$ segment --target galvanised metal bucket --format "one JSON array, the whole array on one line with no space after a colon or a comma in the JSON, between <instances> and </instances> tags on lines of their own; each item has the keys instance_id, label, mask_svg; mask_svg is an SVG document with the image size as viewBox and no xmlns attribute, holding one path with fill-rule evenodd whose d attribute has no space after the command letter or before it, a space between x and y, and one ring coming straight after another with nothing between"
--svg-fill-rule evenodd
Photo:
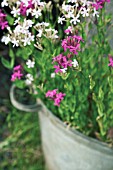
<instances>
[{"instance_id":1,"label":"galvanised metal bucket","mask_svg":"<svg viewBox=\"0 0 113 170\"><path fill-rule=\"evenodd\" d=\"M47 170L113 170L113 149L108 147L107 144L104 143L86 136L79 132L78 131L67 128L68 127L62 123L64 122L61 121L51 113L43 103L42 101L38 99L36 104L30 106L24 105L15 100L14 93L15 86L13 85L10 92L10 96L12 104L17 108L24 111L37 111L39 115L41 131L42 145L46 163L47 166Z\"/></svg>"},{"instance_id":2,"label":"galvanised metal bucket","mask_svg":"<svg viewBox=\"0 0 113 170\"><path fill-rule=\"evenodd\" d=\"M37 102L43 107L38 111L39 115L41 129L42 139L43 152L44 152L46 162L48 169L49 170L113 170L113 149L110 148L105 144L82 134L75 130L70 129L65 126L62 121L61 121L50 112L43 103L39 100Z\"/></svg>"}]
</instances>

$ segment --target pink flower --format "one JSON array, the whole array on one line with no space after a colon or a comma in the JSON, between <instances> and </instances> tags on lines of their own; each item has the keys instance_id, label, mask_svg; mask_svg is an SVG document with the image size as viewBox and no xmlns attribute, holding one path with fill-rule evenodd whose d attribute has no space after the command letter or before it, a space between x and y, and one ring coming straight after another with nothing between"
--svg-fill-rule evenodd
<instances>
[{"instance_id":1,"label":"pink flower","mask_svg":"<svg viewBox=\"0 0 113 170\"><path fill-rule=\"evenodd\" d=\"M14 71L11 77L11 81L15 81L17 79L21 79L22 75L23 77L22 71L22 67L23 66L19 65L15 67L14 67L13 71Z\"/></svg>"},{"instance_id":2,"label":"pink flower","mask_svg":"<svg viewBox=\"0 0 113 170\"><path fill-rule=\"evenodd\" d=\"M14 71L17 71L22 69L22 67L23 66L19 65L14 67Z\"/></svg>"},{"instance_id":3,"label":"pink flower","mask_svg":"<svg viewBox=\"0 0 113 170\"><path fill-rule=\"evenodd\" d=\"M33 5L32 0L29 0L28 2L28 6L27 6L22 2L21 1L20 8L20 14L24 16L26 16L27 9L31 9L29 8L34 9L34 3Z\"/></svg>"},{"instance_id":4,"label":"pink flower","mask_svg":"<svg viewBox=\"0 0 113 170\"><path fill-rule=\"evenodd\" d=\"M74 35L75 36L68 36L66 39L62 40L62 46L65 52L68 48L71 53L72 51L72 53L77 55L78 53L79 50L80 52L80 42L82 41L83 43L83 41L82 37Z\"/></svg>"},{"instance_id":5,"label":"pink flower","mask_svg":"<svg viewBox=\"0 0 113 170\"><path fill-rule=\"evenodd\" d=\"M24 16L26 16L26 14L27 8L23 2L21 2L20 7L20 14Z\"/></svg>"},{"instance_id":6,"label":"pink flower","mask_svg":"<svg viewBox=\"0 0 113 170\"><path fill-rule=\"evenodd\" d=\"M31 9L29 8L34 9L34 3L33 5L32 0L29 0L28 3L27 9Z\"/></svg>"},{"instance_id":7,"label":"pink flower","mask_svg":"<svg viewBox=\"0 0 113 170\"><path fill-rule=\"evenodd\" d=\"M72 27L70 25L64 32L67 34L72 33Z\"/></svg>"},{"instance_id":8,"label":"pink flower","mask_svg":"<svg viewBox=\"0 0 113 170\"><path fill-rule=\"evenodd\" d=\"M0 27L3 31L8 25L8 22L6 20L6 14L3 13L1 9L0 10Z\"/></svg>"},{"instance_id":9,"label":"pink flower","mask_svg":"<svg viewBox=\"0 0 113 170\"><path fill-rule=\"evenodd\" d=\"M60 106L61 101L64 99L65 94L61 92L59 93L57 93L57 89L55 89L51 91L50 90L46 93L46 97L48 97L54 101L54 105L56 106Z\"/></svg>"},{"instance_id":10,"label":"pink flower","mask_svg":"<svg viewBox=\"0 0 113 170\"><path fill-rule=\"evenodd\" d=\"M58 66L56 65L54 66L55 70L55 73L61 72L62 73L61 69L59 65Z\"/></svg>"},{"instance_id":11,"label":"pink flower","mask_svg":"<svg viewBox=\"0 0 113 170\"><path fill-rule=\"evenodd\" d=\"M19 69L18 71L13 73L11 79L11 81L15 81L17 79L21 79L21 78L23 75L20 71Z\"/></svg>"},{"instance_id":12,"label":"pink flower","mask_svg":"<svg viewBox=\"0 0 113 170\"><path fill-rule=\"evenodd\" d=\"M55 89L51 91L50 90L46 93L46 97L50 97L50 98L54 99L55 95L56 97L57 89Z\"/></svg>"},{"instance_id":13,"label":"pink flower","mask_svg":"<svg viewBox=\"0 0 113 170\"><path fill-rule=\"evenodd\" d=\"M102 9L105 3L106 2L110 3L110 0L96 0L96 3L93 3L92 5L96 10L101 9Z\"/></svg>"},{"instance_id":14,"label":"pink flower","mask_svg":"<svg viewBox=\"0 0 113 170\"><path fill-rule=\"evenodd\" d=\"M56 94L56 98L54 100L54 105L59 106L60 106L60 102L64 99L65 94L60 92L61 93Z\"/></svg>"},{"instance_id":15,"label":"pink flower","mask_svg":"<svg viewBox=\"0 0 113 170\"><path fill-rule=\"evenodd\" d=\"M113 57L111 56L109 56L109 62L111 62L107 65L113 67Z\"/></svg>"},{"instance_id":16,"label":"pink flower","mask_svg":"<svg viewBox=\"0 0 113 170\"><path fill-rule=\"evenodd\" d=\"M54 68L56 68L55 73L62 72L62 69L69 67L73 67L72 66L71 62L72 64L72 60L69 60L70 55L64 56L62 55L64 54L59 54L59 55L53 58L53 63L56 62L57 62L58 65L55 65Z\"/></svg>"}]
</instances>

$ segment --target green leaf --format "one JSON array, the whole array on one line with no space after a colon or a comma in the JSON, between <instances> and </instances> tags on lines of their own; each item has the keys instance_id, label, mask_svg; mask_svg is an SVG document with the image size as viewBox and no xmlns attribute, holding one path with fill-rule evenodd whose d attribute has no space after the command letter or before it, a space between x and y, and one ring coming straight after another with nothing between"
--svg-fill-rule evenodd
<instances>
[{"instance_id":1,"label":"green leaf","mask_svg":"<svg viewBox=\"0 0 113 170\"><path fill-rule=\"evenodd\" d=\"M94 82L91 76L92 75L89 75L90 85L90 90L92 90L93 89L95 85L95 80Z\"/></svg>"},{"instance_id":2,"label":"green leaf","mask_svg":"<svg viewBox=\"0 0 113 170\"><path fill-rule=\"evenodd\" d=\"M12 59L13 58L15 57L14 52L10 47L9 54L9 55Z\"/></svg>"},{"instance_id":3,"label":"green leaf","mask_svg":"<svg viewBox=\"0 0 113 170\"><path fill-rule=\"evenodd\" d=\"M16 80L14 83L16 86L17 87L21 89L23 89L25 86L25 81L21 80Z\"/></svg>"},{"instance_id":4,"label":"green leaf","mask_svg":"<svg viewBox=\"0 0 113 170\"><path fill-rule=\"evenodd\" d=\"M103 101L104 97L104 93L102 89L102 87L99 88L98 98L102 101Z\"/></svg>"},{"instance_id":5,"label":"green leaf","mask_svg":"<svg viewBox=\"0 0 113 170\"><path fill-rule=\"evenodd\" d=\"M4 66L5 67L9 69L12 69L14 65L14 58L11 59L11 61L9 61L2 57L1 60L1 61Z\"/></svg>"},{"instance_id":6,"label":"green leaf","mask_svg":"<svg viewBox=\"0 0 113 170\"><path fill-rule=\"evenodd\" d=\"M27 60L32 53L33 53L33 49L31 48L29 47L31 46L26 46L28 47L20 48L18 49L16 53L17 56L23 58L25 60Z\"/></svg>"},{"instance_id":7,"label":"green leaf","mask_svg":"<svg viewBox=\"0 0 113 170\"><path fill-rule=\"evenodd\" d=\"M103 123L103 116L98 116L96 120L97 120L100 130L101 135L104 136L106 135L106 131L104 130Z\"/></svg>"},{"instance_id":8,"label":"green leaf","mask_svg":"<svg viewBox=\"0 0 113 170\"><path fill-rule=\"evenodd\" d=\"M7 14L6 19L7 17L8 23L9 25L13 25L14 21L14 19L11 15Z\"/></svg>"}]
</instances>

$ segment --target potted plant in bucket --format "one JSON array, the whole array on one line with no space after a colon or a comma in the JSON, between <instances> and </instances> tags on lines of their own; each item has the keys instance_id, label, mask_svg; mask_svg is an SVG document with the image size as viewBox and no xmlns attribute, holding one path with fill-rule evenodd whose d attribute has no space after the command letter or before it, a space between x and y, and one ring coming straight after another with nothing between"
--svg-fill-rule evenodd
<instances>
[{"instance_id":1,"label":"potted plant in bucket","mask_svg":"<svg viewBox=\"0 0 113 170\"><path fill-rule=\"evenodd\" d=\"M75 0L71 0L55 2L42 2L38 0L17 0L15 1L3 0L1 4L2 8L0 12L1 21L0 19L1 28L4 32L4 35L1 40L3 42L7 45L9 44L9 52L10 60L7 61L6 59L2 57L2 63L7 67L13 70L11 77L11 81L15 84L11 87L10 95L12 103L18 108L23 110L38 111L39 115L42 137L42 144L46 162L49 170L113 170L113 151L112 147L113 141L113 108L112 104L113 82L112 76L113 72L113 52L107 36L111 26L111 17L105 10L106 4L110 5L110 0L97 0L93 1ZM22 89L26 88L27 89L24 93L28 92L37 99L37 104L28 106L20 104L15 97L15 86ZM11 14L5 14L5 10L7 7Z\"/></svg>"}]
</instances>

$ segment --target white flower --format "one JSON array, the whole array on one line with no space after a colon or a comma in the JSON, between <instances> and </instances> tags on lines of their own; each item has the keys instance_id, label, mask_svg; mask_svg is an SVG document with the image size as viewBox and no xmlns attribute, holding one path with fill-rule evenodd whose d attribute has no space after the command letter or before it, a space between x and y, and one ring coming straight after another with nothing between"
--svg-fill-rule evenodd
<instances>
[{"instance_id":1,"label":"white flower","mask_svg":"<svg viewBox=\"0 0 113 170\"><path fill-rule=\"evenodd\" d=\"M77 3L77 0L68 0L68 4L69 2L73 3Z\"/></svg>"},{"instance_id":2,"label":"white flower","mask_svg":"<svg viewBox=\"0 0 113 170\"><path fill-rule=\"evenodd\" d=\"M31 74L27 74L26 76L26 80L25 81L26 85L31 85L32 83L33 80L34 82L34 79L32 75Z\"/></svg>"},{"instance_id":3,"label":"white flower","mask_svg":"<svg viewBox=\"0 0 113 170\"><path fill-rule=\"evenodd\" d=\"M13 10L11 11L11 15L12 13L14 17L17 17L15 16L20 15L20 9L18 9L13 6Z\"/></svg>"},{"instance_id":4,"label":"white flower","mask_svg":"<svg viewBox=\"0 0 113 170\"><path fill-rule=\"evenodd\" d=\"M66 16L68 18L74 18L74 11L72 10L71 12L70 10Z\"/></svg>"},{"instance_id":5,"label":"white flower","mask_svg":"<svg viewBox=\"0 0 113 170\"><path fill-rule=\"evenodd\" d=\"M58 17L58 23L63 24L63 21L65 21L65 18L61 17Z\"/></svg>"},{"instance_id":6,"label":"white flower","mask_svg":"<svg viewBox=\"0 0 113 170\"><path fill-rule=\"evenodd\" d=\"M25 36L24 39L20 40L22 41L24 46L32 44L31 43L29 37Z\"/></svg>"},{"instance_id":7,"label":"white flower","mask_svg":"<svg viewBox=\"0 0 113 170\"><path fill-rule=\"evenodd\" d=\"M40 2L40 0L32 0L32 3L40 6L45 7L43 6L47 3L43 2Z\"/></svg>"},{"instance_id":8,"label":"white flower","mask_svg":"<svg viewBox=\"0 0 113 170\"><path fill-rule=\"evenodd\" d=\"M40 30L38 30L38 32L37 36L40 37L41 37L43 32L40 28Z\"/></svg>"},{"instance_id":9,"label":"white flower","mask_svg":"<svg viewBox=\"0 0 113 170\"><path fill-rule=\"evenodd\" d=\"M26 15L28 16L32 11L32 9L30 7L28 10L27 8Z\"/></svg>"},{"instance_id":10,"label":"white flower","mask_svg":"<svg viewBox=\"0 0 113 170\"><path fill-rule=\"evenodd\" d=\"M28 60L26 63L27 67L30 68L34 68L35 62L29 59Z\"/></svg>"},{"instance_id":11,"label":"white flower","mask_svg":"<svg viewBox=\"0 0 113 170\"><path fill-rule=\"evenodd\" d=\"M17 23L20 21L20 17L17 17L19 18L15 20L13 25L19 24Z\"/></svg>"},{"instance_id":12,"label":"white flower","mask_svg":"<svg viewBox=\"0 0 113 170\"><path fill-rule=\"evenodd\" d=\"M31 27L33 27L31 26L35 23L31 20L29 18L28 20L24 19L24 22L23 27L26 27L27 25L27 29Z\"/></svg>"},{"instance_id":13,"label":"white flower","mask_svg":"<svg viewBox=\"0 0 113 170\"><path fill-rule=\"evenodd\" d=\"M30 4L28 2L30 1L28 0L21 0L19 1L23 2L26 7Z\"/></svg>"},{"instance_id":14,"label":"white flower","mask_svg":"<svg viewBox=\"0 0 113 170\"><path fill-rule=\"evenodd\" d=\"M89 6L91 2L87 0L81 0L82 4L83 2L82 6Z\"/></svg>"},{"instance_id":15,"label":"white flower","mask_svg":"<svg viewBox=\"0 0 113 170\"><path fill-rule=\"evenodd\" d=\"M3 0L3 2L1 4L2 7L7 6L8 6L7 0Z\"/></svg>"},{"instance_id":16,"label":"white flower","mask_svg":"<svg viewBox=\"0 0 113 170\"><path fill-rule=\"evenodd\" d=\"M31 15L36 17L34 18L37 18L42 15L41 13L41 9L35 10L37 9L33 9L31 14L33 14Z\"/></svg>"},{"instance_id":17,"label":"white flower","mask_svg":"<svg viewBox=\"0 0 113 170\"><path fill-rule=\"evenodd\" d=\"M32 44L31 43L31 41L34 41L34 35L30 35L32 34L29 32L27 34L23 34L24 38L25 39L21 39L21 42L25 43L23 44L24 46Z\"/></svg>"},{"instance_id":18,"label":"white flower","mask_svg":"<svg viewBox=\"0 0 113 170\"><path fill-rule=\"evenodd\" d=\"M89 10L89 8L87 9L84 7L81 12L82 16L84 17L88 17L89 15L90 8Z\"/></svg>"},{"instance_id":19,"label":"white flower","mask_svg":"<svg viewBox=\"0 0 113 170\"><path fill-rule=\"evenodd\" d=\"M94 11L93 14L94 18L95 16L99 17L99 12L94 8L93 7Z\"/></svg>"},{"instance_id":20,"label":"white flower","mask_svg":"<svg viewBox=\"0 0 113 170\"><path fill-rule=\"evenodd\" d=\"M5 43L6 46L11 40L10 37L9 33L7 36L3 36L1 40L1 41Z\"/></svg>"},{"instance_id":21,"label":"white flower","mask_svg":"<svg viewBox=\"0 0 113 170\"><path fill-rule=\"evenodd\" d=\"M64 73L66 73L67 68L62 68L64 69L59 69Z\"/></svg>"},{"instance_id":22,"label":"white flower","mask_svg":"<svg viewBox=\"0 0 113 170\"><path fill-rule=\"evenodd\" d=\"M18 35L23 31L21 31L22 27L19 25L17 25L14 30L14 32L17 36Z\"/></svg>"},{"instance_id":23,"label":"white flower","mask_svg":"<svg viewBox=\"0 0 113 170\"><path fill-rule=\"evenodd\" d=\"M71 5L67 5L63 4L62 7L63 10L67 12L70 11L71 11L72 6Z\"/></svg>"},{"instance_id":24,"label":"white flower","mask_svg":"<svg viewBox=\"0 0 113 170\"><path fill-rule=\"evenodd\" d=\"M53 33L51 37L52 38L58 38L58 34L57 36L58 31L54 29L52 29Z\"/></svg>"},{"instance_id":25,"label":"white flower","mask_svg":"<svg viewBox=\"0 0 113 170\"><path fill-rule=\"evenodd\" d=\"M51 78L55 78L55 73L51 73Z\"/></svg>"},{"instance_id":26,"label":"white flower","mask_svg":"<svg viewBox=\"0 0 113 170\"><path fill-rule=\"evenodd\" d=\"M80 22L79 15L79 13L77 16L70 20L70 23L74 23L72 24L76 25L78 21L78 24Z\"/></svg>"},{"instance_id":27,"label":"white flower","mask_svg":"<svg viewBox=\"0 0 113 170\"><path fill-rule=\"evenodd\" d=\"M11 41L13 43L13 47L16 47L14 46L18 47L19 45L19 40L14 37L13 38Z\"/></svg>"},{"instance_id":28,"label":"white flower","mask_svg":"<svg viewBox=\"0 0 113 170\"><path fill-rule=\"evenodd\" d=\"M76 59L74 59L74 61L72 63L73 67L77 67L78 65L78 63Z\"/></svg>"},{"instance_id":29,"label":"white flower","mask_svg":"<svg viewBox=\"0 0 113 170\"><path fill-rule=\"evenodd\" d=\"M47 27L49 26L49 23L45 22L42 22L42 26L43 25Z\"/></svg>"}]
</instances>

